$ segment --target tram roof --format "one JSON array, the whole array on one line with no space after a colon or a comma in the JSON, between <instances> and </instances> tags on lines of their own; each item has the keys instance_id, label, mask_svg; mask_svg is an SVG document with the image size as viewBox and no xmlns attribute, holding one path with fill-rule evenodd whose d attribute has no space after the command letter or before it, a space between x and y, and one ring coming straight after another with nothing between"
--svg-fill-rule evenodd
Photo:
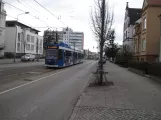
<instances>
[{"instance_id":1,"label":"tram roof","mask_svg":"<svg viewBox=\"0 0 161 120\"><path fill-rule=\"evenodd\" d=\"M50 46L48 45L53 46L59 46L63 47L74 50L75 49L75 50L83 52L84 51L77 48L75 48L71 46L62 42L55 44L54 43L50 44L47 45Z\"/></svg>"}]
</instances>

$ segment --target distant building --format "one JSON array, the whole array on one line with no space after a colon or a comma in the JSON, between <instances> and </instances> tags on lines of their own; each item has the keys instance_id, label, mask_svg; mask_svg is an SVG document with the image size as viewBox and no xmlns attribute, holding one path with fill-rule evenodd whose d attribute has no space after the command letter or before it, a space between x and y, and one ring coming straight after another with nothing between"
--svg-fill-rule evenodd
<instances>
[{"instance_id":1,"label":"distant building","mask_svg":"<svg viewBox=\"0 0 161 120\"><path fill-rule=\"evenodd\" d=\"M84 33L82 32L74 32L72 29L68 28L64 28L63 31L64 35L63 36L63 42L70 45L71 46L75 47L79 49L83 50L84 42Z\"/></svg>"},{"instance_id":2,"label":"distant building","mask_svg":"<svg viewBox=\"0 0 161 120\"><path fill-rule=\"evenodd\" d=\"M6 28L5 45L5 55L10 54L14 55L16 52L16 56L18 57L22 56L22 55L27 53L41 55L43 54L43 37L39 36L38 33L39 31L28 26L24 24L17 21L6 21Z\"/></svg>"},{"instance_id":3,"label":"distant building","mask_svg":"<svg viewBox=\"0 0 161 120\"><path fill-rule=\"evenodd\" d=\"M0 0L0 58L3 57L4 57L4 50L5 44L4 46L5 36L5 29L6 15L6 11L4 9L4 2L3 4L2 0Z\"/></svg>"},{"instance_id":4,"label":"distant building","mask_svg":"<svg viewBox=\"0 0 161 120\"><path fill-rule=\"evenodd\" d=\"M95 52L91 52L90 50L84 50L84 59L95 59L99 58L99 54Z\"/></svg>"},{"instance_id":5,"label":"distant building","mask_svg":"<svg viewBox=\"0 0 161 120\"><path fill-rule=\"evenodd\" d=\"M82 32L75 32L70 28L66 27L68 28L63 28L63 30L61 31L56 31L46 30L44 33L44 42L47 43L63 42L64 43L79 49L82 50L83 50L84 42L84 33Z\"/></svg>"},{"instance_id":6,"label":"distant building","mask_svg":"<svg viewBox=\"0 0 161 120\"><path fill-rule=\"evenodd\" d=\"M135 51L134 58L137 61L141 61L154 62L159 61L159 54L161 53L160 48L160 28L160 20L158 17L161 13L161 0L144 0L143 6L142 9L142 14L141 18L137 21L136 21L135 25L134 42Z\"/></svg>"},{"instance_id":7,"label":"distant building","mask_svg":"<svg viewBox=\"0 0 161 120\"><path fill-rule=\"evenodd\" d=\"M133 46L133 27L135 24L135 20L136 22L139 18L140 20L142 9L130 8L129 7L128 3L127 1L125 16L124 23L123 38L123 43L124 49L128 49L128 51L132 52L134 51Z\"/></svg>"}]
</instances>

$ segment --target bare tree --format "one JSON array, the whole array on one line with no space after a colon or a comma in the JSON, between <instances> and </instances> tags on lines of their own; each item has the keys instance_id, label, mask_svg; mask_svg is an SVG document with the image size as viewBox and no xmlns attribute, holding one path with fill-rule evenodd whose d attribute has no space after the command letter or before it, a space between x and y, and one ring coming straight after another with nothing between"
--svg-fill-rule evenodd
<instances>
[{"instance_id":1,"label":"bare tree","mask_svg":"<svg viewBox=\"0 0 161 120\"><path fill-rule=\"evenodd\" d=\"M100 53L100 70L103 71L103 48L105 44L106 41L110 40L110 35L113 22L113 12L110 12L108 4L105 0L101 0L103 1L101 3L100 0L95 0L95 4L94 9L91 13L92 29L93 32L99 45ZM102 84L103 80L103 74L101 71L100 76L100 82L98 83Z\"/></svg>"}]
</instances>

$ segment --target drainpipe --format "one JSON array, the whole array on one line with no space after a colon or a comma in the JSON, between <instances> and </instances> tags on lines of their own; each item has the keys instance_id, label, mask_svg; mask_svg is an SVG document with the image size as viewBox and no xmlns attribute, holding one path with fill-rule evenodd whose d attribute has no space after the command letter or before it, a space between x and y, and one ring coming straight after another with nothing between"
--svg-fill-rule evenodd
<instances>
[{"instance_id":1,"label":"drainpipe","mask_svg":"<svg viewBox=\"0 0 161 120\"><path fill-rule=\"evenodd\" d=\"M159 62L161 62L161 14L158 16L160 20L160 36L159 49Z\"/></svg>"},{"instance_id":2,"label":"drainpipe","mask_svg":"<svg viewBox=\"0 0 161 120\"><path fill-rule=\"evenodd\" d=\"M16 57L16 47L17 35L17 24L16 26L16 32L15 39L15 43L14 56L14 62L17 62L15 61Z\"/></svg>"}]
</instances>

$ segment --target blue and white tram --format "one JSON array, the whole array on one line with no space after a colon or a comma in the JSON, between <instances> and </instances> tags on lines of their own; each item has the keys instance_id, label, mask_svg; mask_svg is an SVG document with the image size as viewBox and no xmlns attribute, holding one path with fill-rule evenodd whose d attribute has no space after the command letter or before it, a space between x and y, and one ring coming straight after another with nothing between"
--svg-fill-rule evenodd
<instances>
[{"instance_id":1,"label":"blue and white tram","mask_svg":"<svg viewBox=\"0 0 161 120\"><path fill-rule=\"evenodd\" d=\"M69 66L80 63L84 62L83 61L83 50L79 50L75 48L73 48L66 44L62 43L58 44L51 44L47 45L47 48L45 62L45 66L50 67L57 67L59 68Z\"/></svg>"}]
</instances>

